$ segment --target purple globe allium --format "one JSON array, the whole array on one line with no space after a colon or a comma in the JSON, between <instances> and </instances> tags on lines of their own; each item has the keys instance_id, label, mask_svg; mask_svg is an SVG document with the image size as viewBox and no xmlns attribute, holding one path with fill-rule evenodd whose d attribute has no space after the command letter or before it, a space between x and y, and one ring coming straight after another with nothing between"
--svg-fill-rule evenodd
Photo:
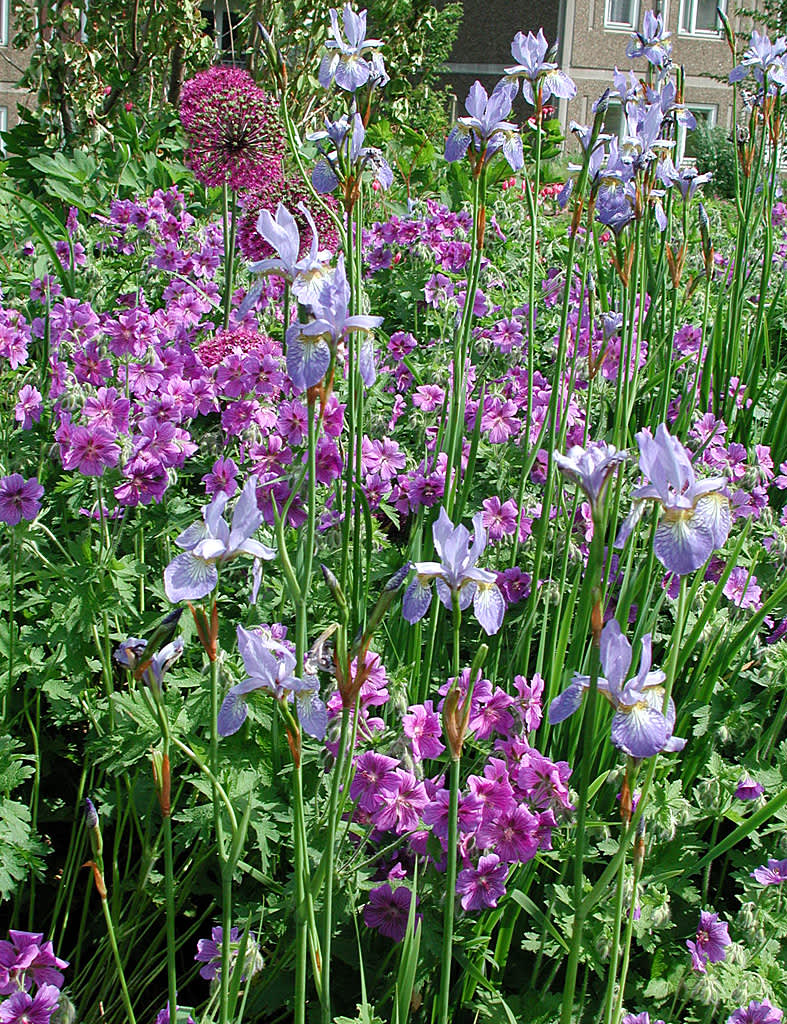
<instances>
[{"instance_id":1,"label":"purple globe allium","mask_svg":"<svg viewBox=\"0 0 787 1024\"><path fill-rule=\"evenodd\" d=\"M762 1002L752 1001L747 1006L736 1009L727 1020L726 1024L780 1024L783 1017L782 1010L772 1005L768 999L764 999Z\"/></svg>"},{"instance_id":2,"label":"purple globe allium","mask_svg":"<svg viewBox=\"0 0 787 1024\"><path fill-rule=\"evenodd\" d=\"M724 476L697 481L689 451L660 424L654 437L646 428L635 435L640 449L640 469L650 482L633 490L634 507L615 540L615 547L622 547L640 515L645 501L653 500L661 505L663 512L654 536L654 551L661 564L670 571L682 576L692 572L705 562L713 551L722 547L728 536L731 520L729 499L721 492L726 483Z\"/></svg>"},{"instance_id":3,"label":"purple globe allium","mask_svg":"<svg viewBox=\"0 0 787 1024\"><path fill-rule=\"evenodd\" d=\"M750 874L753 878L764 886L775 885L780 885L787 880L787 859L781 860L769 859L767 865L758 867Z\"/></svg>"},{"instance_id":4,"label":"purple globe allium","mask_svg":"<svg viewBox=\"0 0 787 1024\"><path fill-rule=\"evenodd\" d=\"M59 1002L60 996L59 989L53 985L43 984L32 998L26 991L16 991L4 1002L0 1006L0 1024L50 1024L51 1017Z\"/></svg>"},{"instance_id":5,"label":"purple globe allium","mask_svg":"<svg viewBox=\"0 0 787 1024\"><path fill-rule=\"evenodd\" d=\"M44 488L35 477L25 480L18 472L4 477L0 478L0 522L4 522L11 526L19 524L21 520L32 521L40 511L41 505L40 499L44 492Z\"/></svg>"},{"instance_id":6,"label":"purple globe allium","mask_svg":"<svg viewBox=\"0 0 787 1024\"><path fill-rule=\"evenodd\" d=\"M218 492L211 503L203 507L203 521L194 523L176 539L175 543L184 550L166 568L164 574L165 591L169 600L175 603L185 600L195 601L208 595L218 583L218 567L240 554L250 554L254 560L252 595L252 604L255 600L261 569L261 560L275 559L276 551L251 538L262 523L262 514L258 507L256 495L257 479L252 476L247 481L235 505L231 526L227 524L222 515L229 496L225 491Z\"/></svg>"},{"instance_id":7,"label":"purple globe allium","mask_svg":"<svg viewBox=\"0 0 787 1024\"><path fill-rule=\"evenodd\" d=\"M458 596L460 609L465 610L472 601L476 618L489 636L500 630L505 610L505 602L496 581L496 574L475 567L487 544L487 532L483 525L483 513L477 513L473 520L474 539L471 547L469 531L462 525L453 526L444 508L441 508L439 517L433 525L434 548L442 561L414 563L416 575L404 595L402 609L403 616L410 624L420 620L428 611L433 599L431 584L435 582L439 599L447 609L452 610L453 595Z\"/></svg>"},{"instance_id":8,"label":"purple globe allium","mask_svg":"<svg viewBox=\"0 0 787 1024\"><path fill-rule=\"evenodd\" d=\"M756 781L746 774L739 782L734 795L737 799L744 800L751 800L758 799L764 793L764 788L762 784Z\"/></svg>"},{"instance_id":9,"label":"purple globe allium","mask_svg":"<svg viewBox=\"0 0 787 1024\"><path fill-rule=\"evenodd\" d=\"M497 902L506 892L505 885L508 867L496 854L492 853L480 857L476 868L468 868L461 871L457 877L456 890L461 899L461 905L465 911L478 910L497 906Z\"/></svg>"},{"instance_id":10,"label":"purple globe allium","mask_svg":"<svg viewBox=\"0 0 787 1024\"><path fill-rule=\"evenodd\" d=\"M381 933L395 942L400 942L405 936L412 897L411 891L405 886L400 886L393 890L388 883L369 891L369 901L364 910L364 922L368 927L377 929Z\"/></svg>"},{"instance_id":11,"label":"purple globe allium","mask_svg":"<svg viewBox=\"0 0 787 1024\"><path fill-rule=\"evenodd\" d=\"M601 661L606 678L598 679L598 690L615 708L611 731L612 744L636 759L650 757L660 752L676 752L682 750L685 740L673 736L676 712L674 703L670 697L666 714L662 712L665 674L662 670L651 671L651 634L642 637L642 652L639 670L633 679L626 680L632 661L632 648L614 618L604 626L601 636ZM575 674L573 683L551 702L548 716L551 724L558 724L579 709L585 691L590 685L590 677Z\"/></svg>"},{"instance_id":12,"label":"purple globe allium","mask_svg":"<svg viewBox=\"0 0 787 1024\"><path fill-rule=\"evenodd\" d=\"M248 713L246 698L250 693L267 689L276 699L295 700L300 725L305 732L318 739L324 739L327 726L327 710L319 695L319 683L316 676L307 674L305 678L295 677L296 659L289 647L277 640L268 632L261 630L251 632L238 625L237 629L238 645L248 677L230 689L221 706L218 716L218 731L221 736L233 735L243 725Z\"/></svg>"},{"instance_id":13,"label":"purple globe allium","mask_svg":"<svg viewBox=\"0 0 787 1024\"><path fill-rule=\"evenodd\" d=\"M188 139L187 162L200 182L209 187L228 185L235 191L255 184L268 173L269 168L278 166L284 152L284 133L279 119L277 101L260 89L246 71L235 68L216 66L198 74L184 85L181 96L180 117Z\"/></svg>"},{"instance_id":14,"label":"purple globe allium","mask_svg":"<svg viewBox=\"0 0 787 1024\"><path fill-rule=\"evenodd\" d=\"M687 940L686 944L691 954L692 962L692 968L699 973L706 973L706 964L720 962L726 959L726 947L732 943L728 933L728 924L720 920L717 913L702 911L695 940Z\"/></svg>"}]
</instances>

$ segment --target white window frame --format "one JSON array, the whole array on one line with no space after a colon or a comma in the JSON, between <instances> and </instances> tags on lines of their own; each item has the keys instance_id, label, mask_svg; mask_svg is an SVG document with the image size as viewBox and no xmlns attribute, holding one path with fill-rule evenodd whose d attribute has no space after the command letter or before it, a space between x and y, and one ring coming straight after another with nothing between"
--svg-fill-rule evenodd
<instances>
[{"instance_id":1,"label":"white window frame","mask_svg":"<svg viewBox=\"0 0 787 1024\"><path fill-rule=\"evenodd\" d=\"M9 39L10 31L10 16L9 14L10 0L0 0L0 46L8 46L10 41Z\"/></svg>"},{"instance_id":2,"label":"white window frame","mask_svg":"<svg viewBox=\"0 0 787 1024\"><path fill-rule=\"evenodd\" d=\"M604 131L606 134L617 135L622 138L626 128L626 114L622 103L618 97L609 100L604 122ZM610 116L614 112L618 126L613 125Z\"/></svg>"},{"instance_id":3,"label":"white window frame","mask_svg":"<svg viewBox=\"0 0 787 1024\"><path fill-rule=\"evenodd\" d=\"M8 132L8 107L4 105L0 105L0 133ZM4 139L0 135L0 156L5 156L6 150Z\"/></svg>"},{"instance_id":4,"label":"white window frame","mask_svg":"<svg viewBox=\"0 0 787 1024\"><path fill-rule=\"evenodd\" d=\"M639 28L641 0L629 0L630 7L632 16L630 21L626 22L613 21L610 15L610 11L613 0L605 0L604 22L604 26L606 30L630 33L628 32L635 31Z\"/></svg>"},{"instance_id":5,"label":"white window frame","mask_svg":"<svg viewBox=\"0 0 787 1024\"><path fill-rule=\"evenodd\" d=\"M716 127L718 115L718 104L707 104L697 103L687 105L690 112L694 114L702 113L708 115L704 122L711 128ZM686 162L685 157L685 148L687 139L688 131L685 125L679 123L678 127L675 164L678 168Z\"/></svg>"},{"instance_id":6,"label":"white window frame","mask_svg":"<svg viewBox=\"0 0 787 1024\"><path fill-rule=\"evenodd\" d=\"M720 24L714 29L696 28L696 23L698 0L681 0L679 12L678 35L686 37L695 37L713 39L721 38L723 30ZM727 7L727 0L719 0L717 5L726 15Z\"/></svg>"}]
</instances>

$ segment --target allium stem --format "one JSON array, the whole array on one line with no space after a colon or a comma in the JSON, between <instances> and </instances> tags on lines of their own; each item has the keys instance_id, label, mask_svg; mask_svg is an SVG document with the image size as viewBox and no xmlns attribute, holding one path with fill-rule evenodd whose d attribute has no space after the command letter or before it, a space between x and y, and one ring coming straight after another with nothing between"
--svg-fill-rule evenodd
<instances>
[{"instance_id":1,"label":"allium stem","mask_svg":"<svg viewBox=\"0 0 787 1024\"><path fill-rule=\"evenodd\" d=\"M222 210L223 218L224 268L225 274L223 304L223 329L227 330L229 325L234 279L234 265L237 229L237 195L226 183L223 187L223 205Z\"/></svg>"}]
</instances>

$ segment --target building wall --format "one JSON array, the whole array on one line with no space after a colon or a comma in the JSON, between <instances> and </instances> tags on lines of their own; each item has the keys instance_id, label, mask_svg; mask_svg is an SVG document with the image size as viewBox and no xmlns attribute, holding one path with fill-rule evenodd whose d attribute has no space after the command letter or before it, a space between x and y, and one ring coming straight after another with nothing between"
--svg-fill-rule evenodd
<instances>
[{"instance_id":1,"label":"building wall","mask_svg":"<svg viewBox=\"0 0 787 1024\"><path fill-rule=\"evenodd\" d=\"M29 91L18 88L18 83L29 63L32 51L22 51L14 49L11 45L16 31L10 11L11 0L0 0L0 127L12 128L18 121L17 109L18 103L29 107L33 98Z\"/></svg>"}]
</instances>

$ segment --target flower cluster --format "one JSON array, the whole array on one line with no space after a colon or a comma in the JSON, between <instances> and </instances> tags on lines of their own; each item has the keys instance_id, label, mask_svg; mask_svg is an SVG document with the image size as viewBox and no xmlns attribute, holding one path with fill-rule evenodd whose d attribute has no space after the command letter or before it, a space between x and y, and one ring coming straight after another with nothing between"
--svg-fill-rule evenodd
<instances>
[{"instance_id":1,"label":"flower cluster","mask_svg":"<svg viewBox=\"0 0 787 1024\"><path fill-rule=\"evenodd\" d=\"M60 1001L64 980L62 972L69 964L56 955L51 941L44 941L43 934L11 930L9 934L9 940L0 940L0 996L7 997L0 1005L0 1020L5 1024L48 1024Z\"/></svg>"}]
</instances>

